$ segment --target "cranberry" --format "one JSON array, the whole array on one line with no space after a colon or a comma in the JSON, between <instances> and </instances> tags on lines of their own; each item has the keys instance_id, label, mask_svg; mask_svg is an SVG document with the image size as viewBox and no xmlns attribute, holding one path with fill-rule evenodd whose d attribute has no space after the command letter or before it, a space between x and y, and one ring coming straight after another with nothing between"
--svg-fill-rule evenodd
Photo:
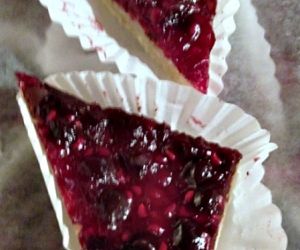
<instances>
[{"instance_id":1,"label":"cranberry","mask_svg":"<svg viewBox=\"0 0 300 250\"><path fill-rule=\"evenodd\" d=\"M199 185L205 181L206 181L212 178L214 174L214 170L212 166L206 163L202 162L201 162L196 166L194 176L197 184Z\"/></svg>"},{"instance_id":2,"label":"cranberry","mask_svg":"<svg viewBox=\"0 0 300 250\"><path fill-rule=\"evenodd\" d=\"M130 159L130 164L131 164L138 168L142 168L144 166L150 165L151 161L151 155L146 153L147 154L143 153L145 154L141 154L133 156Z\"/></svg>"},{"instance_id":3,"label":"cranberry","mask_svg":"<svg viewBox=\"0 0 300 250\"><path fill-rule=\"evenodd\" d=\"M211 237L206 232L202 232L202 231L198 224L194 221L188 219L184 219L184 220L178 222L174 231L173 240L173 244L179 247L179 249L194 250L198 250L209 249L208 246L211 239Z\"/></svg>"},{"instance_id":4,"label":"cranberry","mask_svg":"<svg viewBox=\"0 0 300 250\"><path fill-rule=\"evenodd\" d=\"M88 181L95 181L99 184L118 184L119 182L117 178L116 168L113 164L110 159L103 158L96 156L89 156L82 159L81 158L78 162L78 170L77 168L78 173L81 177L86 179Z\"/></svg>"},{"instance_id":5,"label":"cranberry","mask_svg":"<svg viewBox=\"0 0 300 250\"><path fill-rule=\"evenodd\" d=\"M127 156L123 155L121 156L122 160L122 164L125 168L126 171L131 173L135 178L141 179L146 175L147 175L149 170L149 166L152 160L151 157L151 155L147 153L142 153L137 155Z\"/></svg>"},{"instance_id":6,"label":"cranberry","mask_svg":"<svg viewBox=\"0 0 300 250\"><path fill-rule=\"evenodd\" d=\"M125 220L127 217L130 211L130 204L124 195L119 191L115 189L111 188L107 188L102 191L98 200L96 204L97 207L99 211L99 215L100 215L102 219L108 222L110 228L115 229L116 227L116 223L119 221Z\"/></svg>"}]
</instances>

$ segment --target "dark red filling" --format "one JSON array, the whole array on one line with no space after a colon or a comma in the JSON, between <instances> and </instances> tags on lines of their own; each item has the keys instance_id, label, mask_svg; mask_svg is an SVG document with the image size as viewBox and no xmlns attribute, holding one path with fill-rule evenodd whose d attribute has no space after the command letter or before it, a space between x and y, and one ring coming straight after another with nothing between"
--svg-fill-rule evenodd
<instances>
[{"instance_id":1,"label":"dark red filling","mask_svg":"<svg viewBox=\"0 0 300 250\"><path fill-rule=\"evenodd\" d=\"M210 52L215 42L215 38L212 26L212 20L215 14L216 8L216 0L112 0L119 4L133 19L138 21L143 28L146 34L157 46L161 48L167 58L171 59L181 73L192 83L194 87L205 93L207 91L209 75L208 73Z\"/></svg>"},{"instance_id":2,"label":"dark red filling","mask_svg":"<svg viewBox=\"0 0 300 250\"><path fill-rule=\"evenodd\" d=\"M146 118L126 113L118 109L103 109L95 104L88 104L39 82L36 78L19 74L20 87L27 102L37 130L49 160L67 210L73 222L81 226L80 239L83 249L94 250L188 250L213 249L218 229L224 210L233 176L241 156L239 152L207 142L201 137L193 138L185 134L171 131L169 126Z\"/></svg>"}]
</instances>

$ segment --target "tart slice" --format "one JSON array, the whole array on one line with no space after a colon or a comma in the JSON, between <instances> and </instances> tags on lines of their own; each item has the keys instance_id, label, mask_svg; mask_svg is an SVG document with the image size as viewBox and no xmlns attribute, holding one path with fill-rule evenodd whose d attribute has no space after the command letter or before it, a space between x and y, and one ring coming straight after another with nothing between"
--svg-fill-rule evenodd
<instances>
[{"instance_id":1,"label":"tart slice","mask_svg":"<svg viewBox=\"0 0 300 250\"><path fill-rule=\"evenodd\" d=\"M103 0L102 2L106 4L108 8L117 19L128 29L132 32L147 52L172 80L178 82L191 84L203 93L207 93L209 74L209 63L210 53L215 42L215 37L212 25L216 10L217 0L124 0Z\"/></svg>"},{"instance_id":2,"label":"tart slice","mask_svg":"<svg viewBox=\"0 0 300 250\"><path fill-rule=\"evenodd\" d=\"M51 166L65 207L72 222L80 227L79 240L83 250L208 250L215 249L220 232L222 220L236 170L241 155L238 151L207 142L201 137L194 138L188 135L170 130L169 126L144 117L126 113L119 109L103 109L98 105L85 102L53 88L33 77L23 74L18 74L20 90L30 112L38 135Z\"/></svg>"}]
</instances>

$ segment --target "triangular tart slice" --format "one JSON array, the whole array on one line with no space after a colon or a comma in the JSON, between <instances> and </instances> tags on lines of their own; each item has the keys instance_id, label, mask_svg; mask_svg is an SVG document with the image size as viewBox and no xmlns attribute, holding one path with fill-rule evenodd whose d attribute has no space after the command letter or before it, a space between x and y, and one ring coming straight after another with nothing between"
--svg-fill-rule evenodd
<instances>
[{"instance_id":1,"label":"triangular tart slice","mask_svg":"<svg viewBox=\"0 0 300 250\"><path fill-rule=\"evenodd\" d=\"M208 88L210 58L210 54L215 42L215 35L213 29L213 22L216 12L217 0L132 0L104 0L99 2L104 3L110 11L120 22L123 26L127 28L140 43L150 57L154 59L156 64L162 69L170 79L177 82L190 84L205 94ZM99 6L95 3L96 8Z\"/></svg>"},{"instance_id":2,"label":"triangular tart slice","mask_svg":"<svg viewBox=\"0 0 300 250\"><path fill-rule=\"evenodd\" d=\"M49 161L65 207L72 222L80 227L79 240L83 250L208 250L215 249L235 173L241 155L238 151L207 142L201 137L194 138L186 134L172 131L169 126L141 116L130 114L115 108L104 109L93 103L87 103L41 82L36 78L23 74L18 74L21 95L25 100L44 151Z\"/></svg>"}]
</instances>

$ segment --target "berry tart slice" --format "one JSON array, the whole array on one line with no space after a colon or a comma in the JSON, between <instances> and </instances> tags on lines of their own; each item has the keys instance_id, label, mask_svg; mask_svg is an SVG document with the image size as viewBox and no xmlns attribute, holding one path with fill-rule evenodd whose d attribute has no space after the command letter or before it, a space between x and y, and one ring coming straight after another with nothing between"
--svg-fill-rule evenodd
<instances>
[{"instance_id":1,"label":"berry tart slice","mask_svg":"<svg viewBox=\"0 0 300 250\"><path fill-rule=\"evenodd\" d=\"M49 161L65 207L73 224L78 225L80 229L78 236L83 250L210 250L216 248L225 209L238 163L242 157L238 151L207 142L201 137L194 138L188 135L171 130L169 126L144 117L126 113L122 110L113 108L104 109L94 103L86 103L72 96L55 89L33 77L23 74L18 74L20 94L25 100L44 151Z\"/></svg>"},{"instance_id":2,"label":"berry tart slice","mask_svg":"<svg viewBox=\"0 0 300 250\"><path fill-rule=\"evenodd\" d=\"M132 32L146 51L165 72L171 80L182 83L189 83L202 92L206 93L208 88L210 55L212 49L215 42L215 35L213 29L213 21L216 12L217 0L116 0L103 0L103 2L114 16L128 29Z\"/></svg>"}]
</instances>

